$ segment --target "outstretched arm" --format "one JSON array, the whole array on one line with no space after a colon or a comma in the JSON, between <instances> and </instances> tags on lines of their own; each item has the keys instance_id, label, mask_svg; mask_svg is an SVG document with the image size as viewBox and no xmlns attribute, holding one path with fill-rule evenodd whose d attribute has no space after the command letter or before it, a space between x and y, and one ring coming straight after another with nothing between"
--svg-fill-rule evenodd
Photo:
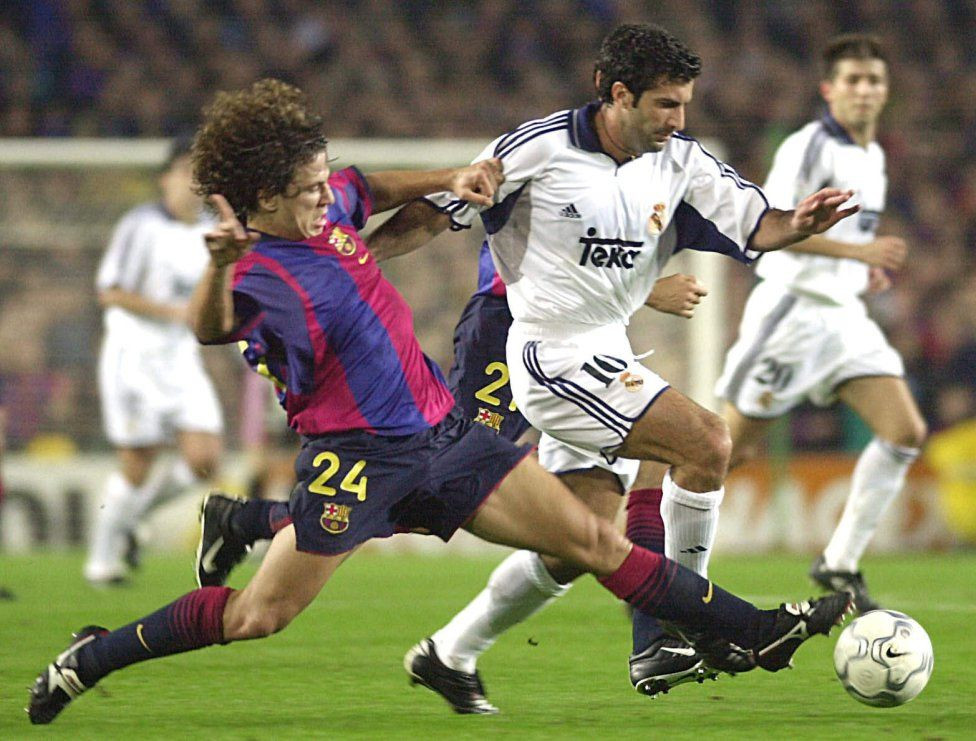
<instances>
[{"instance_id":1,"label":"outstretched arm","mask_svg":"<svg viewBox=\"0 0 976 741\"><path fill-rule=\"evenodd\" d=\"M452 192L460 199L489 208L493 203L492 198L498 185L504 180L501 161L495 157L458 168L423 171L385 171L367 174L366 178L373 195L373 212L377 213L394 208L431 193L446 191Z\"/></svg>"},{"instance_id":2,"label":"outstretched arm","mask_svg":"<svg viewBox=\"0 0 976 741\"><path fill-rule=\"evenodd\" d=\"M907 254L907 245L901 238L892 236L882 236L869 243L860 244L841 242L817 235L791 246L791 250L804 253L859 260L870 266L897 271L903 267Z\"/></svg>"},{"instance_id":3,"label":"outstretched arm","mask_svg":"<svg viewBox=\"0 0 976 741\"><path fill-rule=\"evenodd\" d=\"M859 206L840 208L854 193L849 190L843 191L836 188L824 188L800 201L794 209L790 211L771 209L765 213L758 228L750 240L748 247L753 250L761 252L777 250L796 243L810 236L822 233L840 221L858 212Z\"/></svg>"},{"instance_id":4,"label":"outstretched arm","mask_svg":"<svg viewBox=\"0 0 976 741\"><path fill-rule=\"evenodd\" d=\"M115 286L98 291L98 303L103 307L117 306L135 314L156 320L171 322L182 322L186 320L187 314L187 305L183 303L162 303L148 299L140 294L123 290Z\"/></svg>"},{"instance_id":5,"label":"outstretched arm","mask_svg":"<svg viewBox=\"0 0 976 741\"><path fill-rule=\"evenodd\" d=\"M370 234L366 241L370 251L376 260L380 261L412 252L425 244L450 226L450 216L439 211L426 200L418 199L405 206Z\"/></svg>"},{"instance_id":6,"label":"outstretched arm","mask_svg":"<svg viewBox=\"0 0 976 741\"><path fill-rule=\"evenodd\" d=\"M219 342L234 330L237 323L234 316L231 283L233 266L250 248L259 237L255 232L248 232L236 217L230 205L221 194L210 195L210 200L219 213L220 221L216 227L205 235L206 246L210 254L210 260L203 277L196 287L190 303L190 325L201 344Z\"/></svg>"}]
</instances>

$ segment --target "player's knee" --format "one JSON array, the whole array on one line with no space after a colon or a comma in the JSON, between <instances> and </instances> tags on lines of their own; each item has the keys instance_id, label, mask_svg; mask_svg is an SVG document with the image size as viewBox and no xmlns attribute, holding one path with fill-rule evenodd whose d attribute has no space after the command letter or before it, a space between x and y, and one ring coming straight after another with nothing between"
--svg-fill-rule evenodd
<instances>
[{"instance_id":1,"label":"player's knee","mask_svg":"<svg viewBox=\"0 0 976 741\"><path fill-rule=\"evenodd\" d=\"M209 455L191 456L187 458L187 464L190 470L196 479L200 481L205 481L209 480L215 475L217 468L217 457Z\"/></svg>"},{"instance_id":2,"label":"player's knee","mask_svg":"<svg viewBox=\"0 0 976 741\"><path fill-rule=\"evenodd\" d=\"M905 423L891 434L882 438L894 445L905 448L919 449L923 446L928 434L928 429L926 423L920 418L909 423Z\"/></svg>"},{"instance_id":3,"label":"player's knee","mask_svg":"<svg viewBox=\"0 0 976 741\"><path fill-rule=\"evenodd\" d=\"M266 608L249 610L246 614L242 615L233 632L235 640L242 640L264 638L272 635L282 630L290 623L294 616L290 611L280 609L276 607L268 607Z\"/></svg>"},{"instance_id":4,"label":"player's knee","mask_svg":"<svg viewBox=\"0 0 976 741\"><path fill-rule=\"evenodd\" d=\"M626 539L612 523L597 517L593 517L591 522L587 523L585 541L581 542L576 558L572 559L578 567L592 573L600 575L612 573L626 555L629 545Z\"/></svg>"},{"instance_id":5,"label":"player's knee","mask_svg":"<svg viewBox=\"0 0 976 741\"><path fill-rule=\"evenodd\" d=\"M728 470L733 448L732 442L727 423L720 417L716 415L709 415L703 422L703 430L695 455L697 467L711 477L716 478L720 483L724 478Z\"/></svg>"}]
</instances>

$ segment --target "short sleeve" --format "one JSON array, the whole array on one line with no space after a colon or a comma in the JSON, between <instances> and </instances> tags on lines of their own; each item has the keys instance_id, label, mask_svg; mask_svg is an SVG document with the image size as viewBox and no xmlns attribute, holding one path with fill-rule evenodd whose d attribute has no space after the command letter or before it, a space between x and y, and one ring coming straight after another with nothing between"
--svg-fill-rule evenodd
<instances>
[{"instance_id":1,"label":"short sleeve","mask_svg":"<svg viewBox=\"0 0 976 741\"><path fill-rule=\"evenodd\" d=\"M340 223L344 217L355 229L359 230L363 228L373 211L373 195L366 179L362 172L356 167L352 166L336 172L329 177L329 185L333 192L336 202L330 209L330 220L334 223Z\"/></svg>"},{"instance_id":2,"label":"short sleeve","mask_svg":"<svg viewBox=\"0 0 976 741\"><path fill-rule=\"evenodd\" d=\"M494 140L480 152L473 162L496 156L502 160L505 182L494 192L494 206L486 207L459 200L453 193L443 192L427 196L426 200L436 209L451 216L452 229L468 228L480 214L490 234L496 232L507 219L514 201L527 183L540 173L550 161L559 137L564 137L570 112L566 111L553 119L528 123Z\"/></svg>"},{"instance_id":3,"label":"short sleeve","mask_svg":"<svg viewBox=\"0 0 976 741\"><path fill-rule=\"evenodd\" d=\"M793 209L799 201L811 194L831 184L832 162L832 150L829 133L821 127L815 127L811 130L804 129L788 137L776 151L764 188L771 205L784 210Z\"/></svg>"},{"instance_id":4,"label":"short sleeve","mask_svg":"<svg viewBox=\"0 0 976 741\"><path fill-rule=\"evenodd\" d=\"M137 292L148 269L147 241L140 238L145 222L144 209L139 209L124 216L115 227L108 247L100 263L96 277L96 287L100 292L112 288L118 288L128 292Z\"/></svg>"},{"instance_id":5,"label":"short sleeve","mask_svg":"<svg viewBox=\"0 0 976 741\"><path fill-rule=\"evenodd\" d=\"M687 244L691 249L720 252L746 262L753 260L760 254L746 247L770 205L759 187L743 178L731 167L708 153L696 140L691 140L692 149L686 163L690 173L690 185L675 214L679 230L679 243ZM697 243L689 243L686 237L689 233L697 235Z\"/></svg>"}]
</instances>

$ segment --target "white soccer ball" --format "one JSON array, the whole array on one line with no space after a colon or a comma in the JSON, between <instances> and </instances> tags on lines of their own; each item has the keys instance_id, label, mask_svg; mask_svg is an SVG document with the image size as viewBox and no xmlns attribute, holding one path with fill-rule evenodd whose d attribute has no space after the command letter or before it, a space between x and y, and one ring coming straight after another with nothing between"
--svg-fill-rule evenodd
<instances>
[{"instance_id":1,"label":"white soccer ball","mask_svg":"<svg viewBox=\"0 0 976 741\"><path fill-rule=\"evenodd\" d=\"M862 703L877 707L890 707L904 704L916 697L925 687L933 670L934 662L932 646L929 636L919 623L903 613L889 610L876 610L864 614L852 621L840 634L834 649L834 667L840 681L849 694Z\"/></svg>"}]
</instances>

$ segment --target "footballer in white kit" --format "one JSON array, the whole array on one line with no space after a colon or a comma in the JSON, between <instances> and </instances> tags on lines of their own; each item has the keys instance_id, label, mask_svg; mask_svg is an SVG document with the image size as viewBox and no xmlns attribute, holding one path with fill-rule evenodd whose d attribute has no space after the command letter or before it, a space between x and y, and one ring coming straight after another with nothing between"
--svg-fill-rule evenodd
<instances>
[{"instance_id":1,"label":"footballer in white kit","mask_svg":"<svg viewBox=\"0 0 976 741\"><path fill-rule=\"evenodd\" d=\"M871 36L852 34L831 39L823 54L824 76L819 89L827 104L827 113L789 136L778 149L765 188L772 206L790 208L809 187L833 186L853 191L861 213L800 244L762 258L756 265L761 280L748 298L737 341L729 352L716 391L726 402L723 414L730 427L733 446L732 466L752 457L770 421L807 399L821 406L840 400L861 417L875 435L855 464L847 504L832 537L809 571L813 580L826 589L850 591L860 612L878 608L860 571L859 562L889 503L897 496L927 434L926 425L906 383L902 359L870 317L860 295L890 283L884 270L899 270L904 264L908 248L898 236L878 236L878 221L884 209L887 183L884 153L876 140L877 123L888 96L888 65L879 41Z\"/></svg>"},{"instance_id":2,"label":"footballer in white kit","mask_svg":"<svg viewBox=\"0 0 976 741\"><path fill-rule=\"evenodd\" d=\"M533 426L578 452L587 451L593 464L609 468L616 459L615 453L633 424L669 384L637 360L625 332L632 315L644 304L666 261L680 248L720 252L747 262L759 255L745 246L769 206L760 189L714 158L695 139L674 133L661 150L619 164L602 149L592 121L599 102L524 124L490 144L478 158L499 156L505 164L505 179L496 195L497 205L481 214L495 264L505 284L514 321L509 331L508 358L513 394L520 410ZM436 195L432 201L448 212L455 225L468 226L480 212L477 207ZM563 470L553 461L575 458L544 439L539 454L549 470ZM639 462L630 459L620 471L635 473Z\"/></svg>"},{"instance_id":3,"label":"footballer in white kit","mask_svg":"<svg viewBox=\"0 0 976 741\"><path fill-rule=\"evenodd\" d=\"M835 389L850 378L873 376L903 376L904 368L899 354L890 346L859 296L868 289L870 265L860 260L785 250L767 255L757 262L756 273L762 280L749 296L736 344L730 349L716 391L745 415L752 417L778 417L807 399L821 406L836 401ZM883 149L875 141L860 147L829 113L789 136L777 150L764 190L772 206L789 209L809 188L827 184L856 191L853 200L862 206L858 214L833 226L823 237L855 245L873 243L884 206L887 181Z\"/></svg>"},{"instance_id":4,"label":"footballer in white kit","mask_svg":"<svg viewBox=\"0 0 976 741\"><path fill-rule=\"evenodd\" d=\"M100 302L104 308L104 334L99 361L98 376L105 434L116 450L118 466L107 479L98 507L84 573L89 582L100 585L119 584L138 561L137 526L147 512L167 495L178 493L194 483L213 477L221 447L222 415L216 394L202 362L199 346L186 321L188 301L209 260L203 237L214 221L203 214L201 198L193 192L188 139L176 139L159 177L161 201L140 205L124 215L116 227L95 279ZM179 448L180 457L155 465L159 450L173 443Z\"/></svg>"},{"instance_id":5,"label":"footballer in white kit","mask_svg":"<svg viewBox=\"0 0 976 741\"><path fill-rule=\"evenodd\" d=\"M107 307L104 316L104 337L99 363L99 380L106 437L116 446L135 447L158 445L171 441L176 430L193 430L221 433L223 416L212 384L203 366L199 345L185 321L144 316L116 305ZM117 288L159 304L186 304L209 259L202 238L213 222L203 217L197 224L184 224L168 214L160 203L137 206L121 220L99 268L96 284L99 291Z\"/></svg>"},{"instance_id":6,"label":"footballer in white kit","mask_svg":"<svg viewBox=\"0 0 976 741\"><path fill-rule=\"evenodd\" d=\"M409 206L383 226L408 240L433 234L449 225L464 229L480 214L495 267L504 283L513 321L507 339L507 364L513 397L524 417L544 434L539 449L540 463L555 473L599 516L612 519L642 460L668 461L659 511L665 523L664 555L704 576L714 540L730 448L727 429L722 420L673 389L637 359L625 333L631 315L646 302L665 262L679 249L714 251L748 262L762 252L790 245L852 214L856 208L841 208L851 193L826 188L802 200L793 212L770 209L760 189L714 158L693 138L680 134L700 65L699 57L661 28L643 24L622 24L602 42L594 81L601 99L578 109L561 111L527 123L496 139L478 156L499 158L505 177L490 208L470 206L442 193L428 198L438 213ZM564 593L579 571L556 559L518 551L494 571L486 588L447 625L409 651L405 663L413 678L441 693L460 712L491 712L475 669L476 658L506 629ZM630 680L637 690L651 696L710 674L701 656L682 641L670 637L650 618L638 629L635 615L634 650L630 660Z\"/></svg>"}]
</instances>

